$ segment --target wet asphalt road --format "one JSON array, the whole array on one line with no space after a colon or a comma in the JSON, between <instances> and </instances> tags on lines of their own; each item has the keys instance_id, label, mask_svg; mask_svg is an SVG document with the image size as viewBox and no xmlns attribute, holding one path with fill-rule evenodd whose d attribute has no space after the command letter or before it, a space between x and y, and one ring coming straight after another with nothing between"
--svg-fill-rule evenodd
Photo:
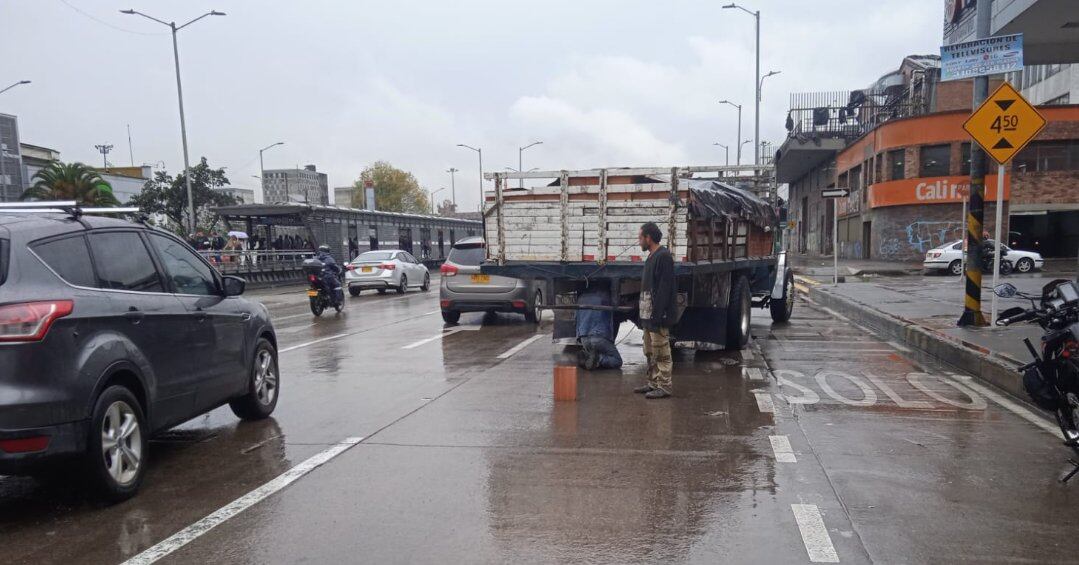
<instances>
[{"instance_id":1,"label":"wet asphalt road","mask_svg":"<svg viewBox=\"0 0 1079 565\"><path fill-rule=\"evenodd\" d=\"M149 473L138 498L109 508L94 503L65 476L46 482L0 476L0 535L5 563L119 563L182 531L184 544L170 543L161 563L632 562L846 563L1079 562L1079 493L1056 482L1068 455L1046 423L961 373L886 342L812 304L799 301L791 324L772 326L764 311L754 310L754 345L745 352L675 352L675 398L651 402L631 393L644 372L639 333L623 327L620 347L627 364L622 371L581 372L578 402L553 402L551 373L564 348L550 344L550 320L537 327L514 315L464 315L460 327L445 327L438 313L437 291L352 298L343 316L310 317L302 290L253 292L272 309L279 333L283 394L273 419L242 424L224 407L188 423L153 441ZM185 528L288 472L330 449L336 456L209 530L191 532ZM352 447L339 444L347 438L364 438Z\"/></svg>"}]
</instances>

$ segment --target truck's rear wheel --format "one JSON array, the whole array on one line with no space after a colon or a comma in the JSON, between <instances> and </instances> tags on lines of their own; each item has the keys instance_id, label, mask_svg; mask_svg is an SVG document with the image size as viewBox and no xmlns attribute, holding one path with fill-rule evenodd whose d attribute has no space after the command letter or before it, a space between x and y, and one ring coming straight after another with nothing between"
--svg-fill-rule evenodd
<instances>
[{"instance_id":1,"label":"truck's rear wheel","mask_svg":"<svg viewBox=\"0 0 1079 565\"><path fill-rule=\"evenodd\" d=\"M750 332L751 297L748 279L744 276L737 276L731 290L727 313L726 345L728 349L743 349L748 343Z\"/></svg>"},{"instance_id":2,"label":"truck's rear wheel","mask_svg":"<svg viewBox=\"0 0 1079 565\"><path fill-rule=\"evenodd\" d=\"M792 315L794 303L794 287L793 272L788 270L784 276L783 291L783 297L780 299L772 299L769 303L770 312L772 320L778 323L787 322Z\"/></svg>"}]
</instances>

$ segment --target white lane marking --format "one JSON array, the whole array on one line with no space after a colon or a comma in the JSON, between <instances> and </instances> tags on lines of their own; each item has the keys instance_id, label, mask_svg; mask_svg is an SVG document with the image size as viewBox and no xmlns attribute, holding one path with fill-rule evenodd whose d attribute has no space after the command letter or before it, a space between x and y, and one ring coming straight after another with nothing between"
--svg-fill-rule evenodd
<instances>
[{"instance_id":1,"label":"white lane marking","mask_svg":"<svg viewBox=\"0 0 1079 565\"><path fill-rule=\"evenodd\" d=\"M758 393L754 393L759 411L763 413L774 413L774 405L769 393L756 392Z\"/></svg>"},{"instance_id":2,"label":"white lane marking","mask_svg":"<svg viewBox=\"0 0 1079 565\"><path fill-rule=\"evenodd\" d=\"M506 359L512 356L522 350L529 345L544 336L544 334L537 334L526 339L498 356L499 359Z\"/></svg>"},{"instance_id":3,"label":"white lane marking","mask_svg":"<svg viewBox=\"0 0 1079 565\"><path fill-rule=\"evenodd\" d=\"M181 548L217 526L286 487L303 476L354 446L364 439L360 437L349 437L304 461L214 512L128 560L122 565L147 565L155 562Z\"/></svg>"},{"instance_id":4,"label":"white lane marking","mask_svg":"<svg viewBox=\"0 0 1079 565\"><path fill-rule=\"evenodd\" d=\"M805 545L810 561L821 563L839 563L839 558L833 545L818 508L816 505L802 504L792 504L791 507Z\"/></svg>"},{"instance_id":5,"label":"white lane marking","mask_svg":"<svg viewBox=\"0 0 1079 565\"><path fill-rule=\"evenodd\" d=\"M777 462L786 463L796 463L797 461L788 437L784 435L770 435L769 439Z\"/></svg>"},{"instance_id":6,"label":"white lane marking","mask_svg":"<svg viewBox=\"0 0 1079 565\"><path fill-rule=\"evenodd\" d=\"M299 344L280 349L278 353L283 353L328 341L350 336L361 332L347 332L345 333L337 334L330 336Z\"/></svg>"},{"instance_id":7,"label":"white lane marking","mask_svg":"<svg viewBox=\"0 0 1079 565\"><path fill-rule=\"evenodd\" d=\"M304 313L296 314L292 315L277 317L272 317L272 321L277 322L290 319L306 316L312 316L308 311Z\"/></svg>"},{"instance_id":8,"label":"white lane marking","mask_svg":"<svg viewBox=\"0 0 1079 565\"><path fill-rule=\"evenodd\" d=\"M743 361L750 361L754 360L755 356L751 349L748 348L741 350L741 357Z\"/></svg>"},{"instance_id":9,"label":"white lane marking","mask_svg":"<svg viewBox=\"0 0 1079 565\"><path fill-rule=\"evenodd\" d=\"M1023 406L984 386L974 382L971 377L959 375L949 375L950 377L959 381L965 386L984 396L1023 419L1031 423L1059 439L1061 438L1061 432L1058 426L1046 419L1040 417Z\"/></svg>"},{"instance_id":10,"label":"white lane marking","mask_svg":"<svg viewBox=\"0 0 1079 565\"><path fill-rule=\"evenodd\" d=\"M442 339L447 336L451 335L463 330L461 327L454 327L434 336L417 341L402 347L402 349L412 349L434 341Z\"/></svg>"},{"instance_id":11,"label":"white lane marking","mask_svg":"<svg viewBox=\"0 0 1079 565\"><path fill-rule=\"evenodd\" d=\"M428 312L423 313L422 315L425 316L434 314L439 313L441 312L440 308L439 310L435 310Z\"/></svg>"},{"instance_id":12,"label":"white lane marking","mask_svg":"<svg viewBox=\"0 0 1079 565\"><path fill-rule=\"evenodd\" d=\"M752 381L762 381L767 380L767 377L763 374L761 369L756 367L744 367L743 371L746 377L747 378Z\"/></svg>"}]
</instances>

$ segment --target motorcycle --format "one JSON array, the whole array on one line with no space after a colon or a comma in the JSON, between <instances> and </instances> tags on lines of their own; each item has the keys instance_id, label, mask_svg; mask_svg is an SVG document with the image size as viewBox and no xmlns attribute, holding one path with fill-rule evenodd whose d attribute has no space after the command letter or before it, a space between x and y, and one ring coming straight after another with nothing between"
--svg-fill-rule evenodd
<instances>
[{"instance_id":1,"label":"motorcycle","mask_svg":"<svg viewBox=\"0 0 1079 565\"><path fill-rule=\"evenodd\" d=\"M1004 298L1017 297L1030 300L1031 308L1015 307L1002 311L996 323L1005 326L1021 322L1036 323L1046 332L1041 339L1041 352L1025 337L1024 342L1034 360L1018 369L1023 376L1023 386L1033 402L1041 408L1054 412L1066 445L1079 455L1079 283L1060 278L1043 286L1040 297L1021 292L1011 283L1003 283L994 288L994 294ZM1079 461L1069 459L1075 468L1061 480L1065 483L1079 472Z\"/></svg>"},{"instance_id":2,"label":"motorcycle","mask_svg":"<svg viewBox=\"0 0 1079 565\"><path fill-rule=\"evenodd\" d=\"M983 273L993 273L993 262L994 254L991 248L982 254L982 269ZM1012 262L1005 258L1008 252L1001 248L1000 266L999 273L1002 275L1007 275L1014 271Z\"/></svg>"},{"instance_id":3,"label":"motorcycle","mask_svg":"<svg viewBox=\"0 0 1079 565\"><path fill-rule=\"evenodd\" d=\"M342 311L344 306L343 288L339 285L336 289L332 289L327 285L324 277L337 276L332 273L326 273L322 262L314 258L303 261L302 268L309 284L307 294L311 311L314 316L319 317L326 309L331 307L338 313Z\"/></svg>"}]
</instances>

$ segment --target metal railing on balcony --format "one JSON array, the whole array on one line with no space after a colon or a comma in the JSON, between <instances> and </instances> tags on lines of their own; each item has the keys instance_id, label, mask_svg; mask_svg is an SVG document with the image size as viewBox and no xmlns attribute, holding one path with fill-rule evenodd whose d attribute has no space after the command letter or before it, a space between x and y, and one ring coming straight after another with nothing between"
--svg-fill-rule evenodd
<instances>
[{"instance_id":1,"label":"metal railing on balcony","mask_svg":"<svg viewBox=\"0 0 1079 565\"><path fill-rule=\"evenodd\" d=\"M926 113L926 104L916 98L912 98L907 91L889 91L875 92L858 90L808 93L792 93L786 125L790 137L804 137L825 136L855 138L890 120Z\"/></svg>"}]
</instances>

